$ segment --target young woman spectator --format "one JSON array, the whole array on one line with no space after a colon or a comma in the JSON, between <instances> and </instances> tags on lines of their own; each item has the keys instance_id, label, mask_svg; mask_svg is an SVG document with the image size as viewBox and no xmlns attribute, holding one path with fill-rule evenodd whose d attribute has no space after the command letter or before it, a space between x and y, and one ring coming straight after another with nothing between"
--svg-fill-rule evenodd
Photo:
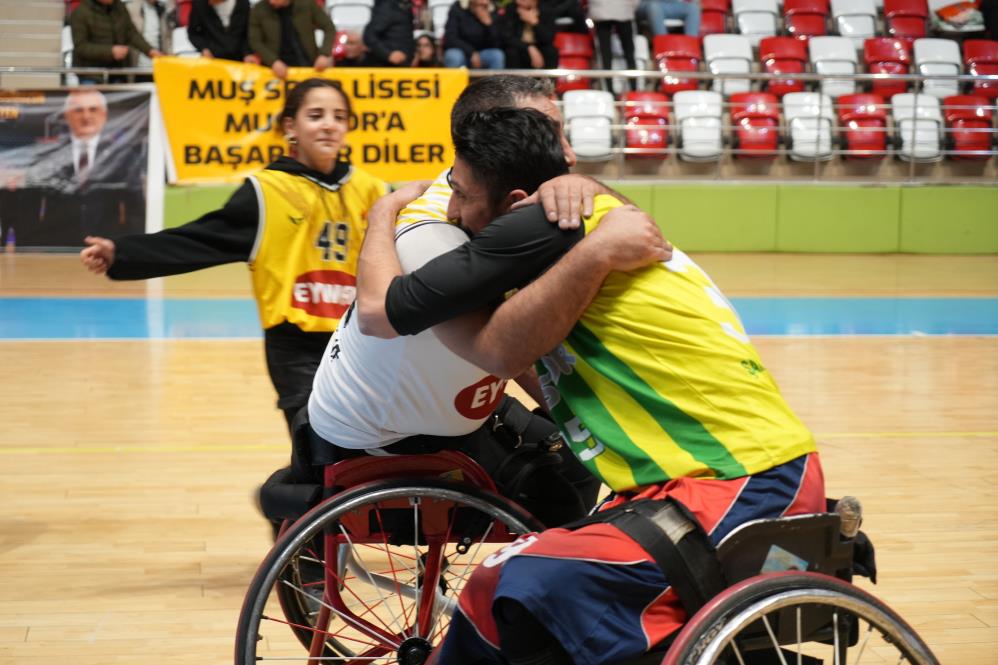
<instances>
[{"instance_id":1,"label":"young woman spectator","mask_svg":"<svg viewBox=\"0 0 998 665\"><path fill-rule=\"evenodd\" d=\"M510 69L549 69L558 67L558 52L554 45L555 29L552 16L542 12L539 5L539 0L515 0L515 4L507 8L502 20L504 39L506 46L506 67Z\"/></svg>"},{"instance_id":2,"label":"young woman spectator","mask_svg":"<svg viewBox=\"0 0 998 665\"><path fill-rule=\"evenodd\" d=\"M465 8L460 2L455 2L451 7L445 27L444 42L446 46L444 54L444 65L451 68L466 67L477 69L503 69L506 65L499 16L489 0L468 0Z\"/></svg>"},{"instance_id":3,"label":"young woman spectator","mask_svg":"<svg viewBox=\"0 0 998 665\"><path fill-rule=\"evenodd\" d=\"M415 54L411 63L411 67L440 67L442 64L438 54L436 42L432 34L424 33L417 38L415 44Z\"/></svg>"},{"instance_id":4,"label":"young woman spectator","mask_svg":"<svg viewBox=\"0 0 998 665\"><path fill-rule=\"evenodd\" d=\"M596 32L602 67L608 70L612 69L611 35L615 31L620 40L627 68L632 70L636 68L633 28L637 9L640 0L590 0L588 5L590 17L595 24ZM606 90L611 90L611 79L603 79ZM630 79L631 89L636 89L637 79Z\"/></svg>"},{"instance_id":5,"label":"young woman spectator","mask_svg":"<svg viewBox=\"0 0 998 665\"><path fill-rule=\"evenodd\" d=\"M232 262L248 262L264 334L264 346L269 373L289 427L296 412L307 403L314 374L333 330L354 298L358 255L367 226L365 213L387 189L385 183L339 157L348 131L350 101L335 81L313 78L303 82L289 92L279 119L291 153L246 180L223 207L182 226L158 232L111 239L89 236L80 258L89 271L117 280L145 279L183 273Z\"/></svg>"}]
</instances>

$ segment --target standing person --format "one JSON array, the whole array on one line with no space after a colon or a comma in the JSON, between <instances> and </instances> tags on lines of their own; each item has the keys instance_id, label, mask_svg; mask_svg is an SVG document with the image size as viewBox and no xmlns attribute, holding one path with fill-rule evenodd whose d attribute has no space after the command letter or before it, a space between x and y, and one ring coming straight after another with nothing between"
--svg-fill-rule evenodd
<instances>
[{"instance_id":1,"label":"standing person","mask_svg":"<svg viewBox=\"0 0 998 665\"><path fill-rule=\"evenodd\" d=\"M253 287L263 328L268 369L289 427L294 414L307 402L314 373L330 335L355 295L357 255L366 229L365 213L386 190L386 184L338 157L348 131L350 101L335 81L314 78L304 81L290 91L279 119L291 152L244 182L223 207L185 225L150 235L134 235L113 239L88 237L80 258L90 271L116 279L142 279L177 274L232 262L247 262L251 269Z\"/></svg>"},{"instance_id":2,"label":"standing person","mask_svg":"<svg viewBox=\"0 0 998 665\"><path fill-rule=\"evenodd\" d=\"M669 18L680 19L684 22L684 34L691 36L699 36L699 30L701 13L699 4L699 0L641 0L638 13L643 15L649 26L652 36L666 34L665 20Z\"/></svg>"},{"instance_id":3,"label":"standing person","mask_svg":"<svg viewBox=\"0 0 998 665\"><path fill-rule=\"evenodd\" d=\"M368 65L381 67L388 66L408 66L412 59L415 48L413 36L413 13L411 0L377 0L372 12L372 18L365 28L363 34L364 43L368 50Z\"/></svg>"},{"instance_id":4,"label":"standing person","mask_svg":"<svg viewBox=\"0 0 998 665\"><path fill-rule=\"evenodd\" d=\"M552 17L541 10L538 0L515 0L515 5L507 9L502 19L504 38L506 49L506 67L513 69L551 69L558 67L558 52L554 45L555 28Z\"/></svg>"},{"instance_id":5,"label":"standing person","mask_svg":"<svg viewBox=\"0 0 998 665\"><path fill-rule=\"evenodd\" d=\"M288 67L314 67L318 73L334 64L331 56L336 30L329 16L312 0L261 0L250 10L249 33L249 48L259 56L263 64L271 68L276 77L286 79ZM321 30L323 34L322 44L317 48L315 38L315 30Z\"/></svg>"},{"instance_id":6,"label":"standing person","mask_svg":"<svg viewBox=\"0 0 998 665\"><path fill-rule=\"evenodd\" d=\"M513 376L539 358L538 373L548 410L577 458L619 495L607 507L623 506L661 539L664 529L629 502L648 499L642 506L676 515L677 529L697 543L700 561L732 530L746 521L825 511L824 482L814 437L784 400L749 339L738 316L707 274L680 251L650 237L662 260L614 272L584 244L621 203L601 195L581 228L562 232L549 223L539 206L528 206L503 215L525 194L533 164L564 164L556 124L530 109L500 109L469 114L453 128L456 160L450 177L454 191L447 214L476 233L470 242L403 276L393 244L394 217L372 214L360 262L357 325L384 338L431 328L457 354L497 376ZM680 628L686 616L671 580L681 587L681 571L660 568L653 548L609 508L583 524L525 535L470 575L435 665L552 665L625 663L640 657ZM714 592L724 586L706 576L695 582ZM514 289L520 289L490 314L488 307ZM552 265L552 253L565 255Z\"/></svg>"},{"instance_id":7,"label":"standing person","mask_svg":"<svg viewBox=\"0 0 998 665\"><path fill-rule=\"evenodd\" d=\"M170 5L175 3L161 0L134 0L128 3L128 8L133 23L146 41L156 49L169 54L171 50L172 37L167 17L171 9ZM151 66L151 60L146 56L140 53L136 65L140 67L146 67Z\"/></svg>"},{"instance_id":8,"label":"standing person","mask_svg":"<svg viewBox=\"0 0 998 665\"><path fill-rule=\"evenodd\" d=\"M444 59L444 66L450 68L466 67L474 69L502 69L506 66L503 40L498 13L489 0L468 0L466 8L457 1L452 5L445 25L444 42L445 46Z\"/></svg>"},{"instance_id":9,"label":"standing person","mask_svg":"<svg viewBox=\"0 0 998 665\"><path fill-rule=\"evenodd\" d=\"M188 36L191 44L199 50L202 57L249 62L259 65L259 59L250 53L248 38L248 30L250 10L249 0L194 0L188 24Z\"/></svg>"},{"instance_id":10,"label":"standing person","mask_svg":"<svg viewBox=\"0 0 998 665\"><path fill-rule=\"evenodd\" d=\"M83 0L72 13L69 21L73 42L73 67L126 68L129 64L129 57L133 49L150 57L158 57L163 53L149 44L138 30L121 0ZM80 75L80 82L102 82L101 77L90 75ZM125 77L118 76L109 78L113 82L123 82Z\"/></svg>"},{"instance_id":11,"label":"standing person","mask_svg":"<svg viewBox=\"0 0 998 665\"><path fill-rule=\"evenodd\" d=\"M594 21L602 65L603 69L612 70L611 34L615 31L620 41L627 67L630 71L636 69L633 27L637 8L640 0L589 0L589 17ZM610 79L603 79L605 90L612 91ZM637 90L637 79L629 79L632 90Z\"/></svg>"}]
</instances>

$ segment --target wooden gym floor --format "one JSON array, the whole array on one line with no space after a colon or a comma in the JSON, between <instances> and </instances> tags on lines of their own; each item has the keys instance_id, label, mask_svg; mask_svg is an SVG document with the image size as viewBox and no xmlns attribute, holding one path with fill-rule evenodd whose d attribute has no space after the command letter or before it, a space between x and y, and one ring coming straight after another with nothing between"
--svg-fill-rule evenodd
<instances>
[{"instance_id":1,"label":"wooden gym floor","mask_svg":"<svg viewBox=\"0 0 998 665\"><path fill-rule=\"evenodd\" d=\"M288 456L287 437L267 378L260 340L29 341L0 341L0 665L53 662L93 665L140 662L194 665L231 662L235 623L245 587L269 543L268 529L252 504L253 489ZM862 584L898 610L926 639L944 664L998 663L998 336L849 336L757 337L759 351L792 405L819 437L830 495L855 494L865 502L865 528L877 546L881 580L877 586ZM998 297L998 261L993 257L702 255L696 257L728 295ZM17 254L0 257L0 298L97 297L247 297L248 279L239 265L159 282L113 284L86 274L73 257Z\"/></svg>"}]
</instances>

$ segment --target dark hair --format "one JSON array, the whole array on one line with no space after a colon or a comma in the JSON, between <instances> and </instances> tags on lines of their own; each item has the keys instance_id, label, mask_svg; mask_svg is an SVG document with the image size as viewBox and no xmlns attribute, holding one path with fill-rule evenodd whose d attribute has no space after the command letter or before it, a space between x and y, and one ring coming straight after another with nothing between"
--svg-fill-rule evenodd
<instances>
[{"instance_id":1,"label":"dark hair","mask_svg":"<svg viewBox=\"0 0 998 665\"><path fill-rule=\"evenodd\" d=\"M467 113L459 119L452 132L457 156L467 164L474 176L485 188L492 205L497 206L505 195L517 188L532 194L545 181L568 172L558 126L552 119L537 110L507 107Z\"/></svg>"},{"instance_id":2,"label":"dark hair","mask_svg":"<svg viewBox=\"0 0 998 665\"><path fill-rule=\"evenodd\" d=\"M285 98L285 104L279 116L277 131L283 131L283 122L286 118L294 120L309 91L319 88L330 88L335 90L342 96L348 115L352 115L352 107L350 99L343 89L339 81L314 77L305 80L287 90Z\"/></svg>"},{"instance_id":3,"label":"dark hair","mask_svg":"<svg viewBox=\"0 0 998 665\"><path fill-rule=\"evenodd\" d=\"M455 127L463 116L471 112L488 110L500 107L516 107L523 99L536 98L551 98L554 91L552 83L547 79L537 79L523 76L500 74L477 78L468 85L457 99L452 109L451 126Z\"/></svg>"}]
</instances>

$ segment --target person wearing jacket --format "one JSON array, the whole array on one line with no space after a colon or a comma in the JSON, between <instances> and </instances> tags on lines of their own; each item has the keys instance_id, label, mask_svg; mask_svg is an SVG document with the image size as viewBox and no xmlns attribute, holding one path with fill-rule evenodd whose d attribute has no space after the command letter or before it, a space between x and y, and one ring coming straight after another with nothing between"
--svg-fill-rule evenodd
<instances>
[{"instance_id":1,"label":"person wearing jacket","mask_svg":"<svg viewBox=\"0 0 998 665\"><path fill-rule=\"evenodd\" d=\"M475 69L502 69L506 66L503 39L500 26L499 16L489 0L469 0L466 8L456 1L451 7L445 27L444 42L445 46L444 59L444 66L450 68L467 67Z\"/></svg>"},{"instance_id":2,"label":"person wearing jacket","mask_svg":"<svg viewBox=\"0 0 998 665\"><path fill-rule=\"evenodd\" d=\"M348 130L350 103L335 81L314 78L304 81L290 91L280 121L291 152L245 180L224 206L182 226L151 234L138 234L111 239L89 236L80 259L89 270L116 280L134 280L178 274L232 262L248 262L262 326L268 370L289 428L296 412L307 403L314 374L330 336L355 296L358 252L366 231L366 212L387 189L385 183L338 157Z\"/></svg>"},{"instance_id":3,"label":"person wearing jacket","mask_svg":"<svg viewBox=\"0 0 998 665\"><path fill-rule=\"evenodd\" d=\"M259 56L263 64L271 68L277 78L286 79L288 67L314 67L318 73L334 64L331 55L336 29L326 12L312 0L261 0L250 10L249 31L249 48ZM323 31L322 46L316 47L315 30Z\"/></svg>"},{"instance_id":4,"label":"person wearing jacket","mask_svg":"<svg viewBox=\"0 0 998 665\"><path fill-rule=\"evenodd\" d=\"M248 40L248 31L250 8L249 0L193 0L188 26L188 36L192 45L198 49L204 58L217 58L236 61L258 62L255 56L251 56Z\"/></svg>"},{"instance_id":5,"label":"person wearing jacket","mask_svg":"<svg viewBox=\"0 0 998 665\"><path fill-rule=\"evenodd\" d=\"M72 13L69 20L73 42L73 67L123 68L129 66L129 57L134 50L150 57L158 57L163 53L152 47L142 36L132 21L128 11L121 0L83 0ZM80 76L81 82L101 82L100 77ZM121 80L116 76L112 81Z\"/></svg>"},{"instance_id":6,"label":"person wearing jacket","mask_svg":"<svg viewBox=\"0 0 998 665\"><path fill-rule=\"evenodd\" d=\"M363 31L363 41L368 50L366 65L379 67L392 66L407 66L412 60L415 48L413 34L413 13L411 0L377 0L372 13L372 18Z\"/></svg>"},{"instance_id":7,"label":"person wearing jacket","mask_svg":"<svg viewBox=\"0 0 998 665\"><path fill-rule=\"evenodd\" d=\"M558 53L554 43L555 27L551 16L541 11L538 0L516 0L514 5L508 7L501 20L506 50L506 67L513 69L551 69L558 67Z\"/></svg>"}]
</instances>

